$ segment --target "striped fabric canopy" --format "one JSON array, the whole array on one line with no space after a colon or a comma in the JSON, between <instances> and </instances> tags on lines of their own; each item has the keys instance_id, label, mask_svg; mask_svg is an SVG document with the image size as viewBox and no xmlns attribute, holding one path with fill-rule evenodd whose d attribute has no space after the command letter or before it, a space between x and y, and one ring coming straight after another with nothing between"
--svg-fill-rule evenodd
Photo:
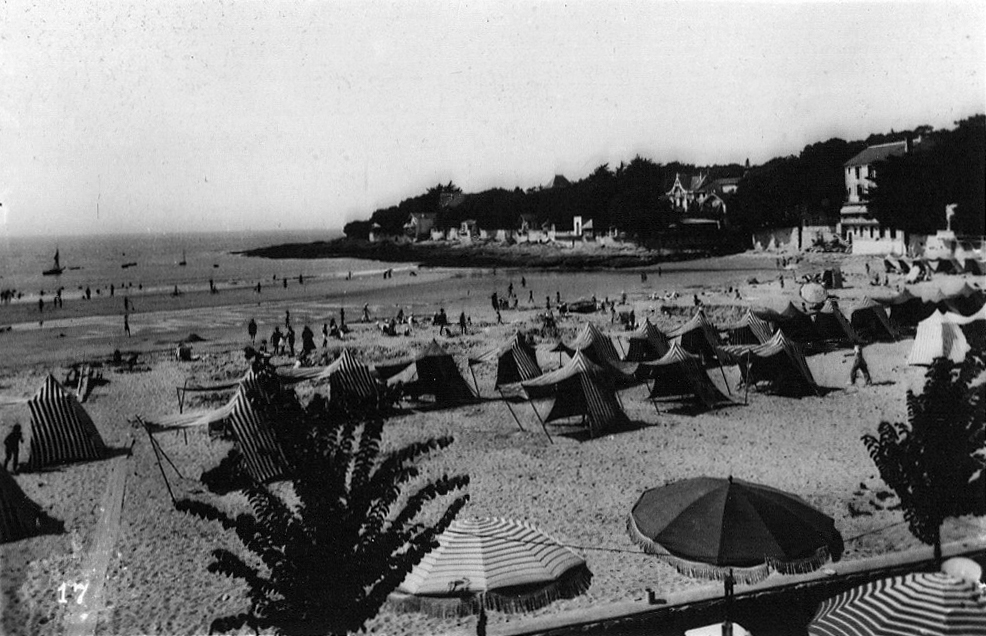
<instances>
[{"instance_id":1,"label":"striped fabric canopy","mask_svg":"<svg viewBox=\"0 0 986 636\"><path fill-rule=\"evenodd\" d=\"M822 310L812 314L811 318L821 339L826 340L847 341L854 342L859 340L851 326L837 306L832 301L828 301Z\"/></svg>"},{"instance_id":2,"label":"striped fabric canopy","mask_svg":"<svg viewBox=\"0 0 986 636\"><path fill-rule=\"evenodd\" d=\"M986 634L986 597L977 583L937 573L914 573L880 580L848 590L823 602L808 628L809 636L913 636Z\"/></svg>"},{"instance_id":3,"label":"striped fabric canopy","mask_svg":"<svg viewBox=\"0 0 986 636\"><path fill-rule=\"evenodd\" d=\"M264 483L278 479L288 473L288 463L274 436L269 419L252 403L247 391L241 387L232 401L233 407L228 419L235 440L244 459L246 472L257 482Z\"/></svg>"},{"instance_id":4,"label":"striped fabric canopy","mask_svg":"<svg viewBox=\"0 0 986 636\"><path fill-rule=\"evenodd\" d=\"M106 447L91 418L74 396L63 388L52 376L48 374L38 392L27 401L32 416L27 438L29 454L26 466L27 470L37 470L45 467L69 462L101 459L105 455Z\"/></svg>"},{"instance_id":5,"label":"striped fabric canopy","mask_svg":"<svg viewBox=\"0 0 986 636\"><path fill-rule=\"evenodd\" d=\"M669 344L667 339L651 321L646 317L644 323L628 337L628 349L624 360L631 362L638 362L659 359L669 351Z\"/></svg>"},{"instance_id":6,"label":"striped fabric canopy","mask_svg":"<svg viewBox=\"0 0 986 636\"><path fill-rule=\"evenodd\" d=\"M700 356L706 365L721 360L719 349L722 343L717 330L707 318L700 308L688 322L668 332L667 337L670 341L678 342L687 352Z\"/></svg>"},{"instance_id":7,"label":"striped fabric canopy","mask_svg":"<svg viewBox=\"0 0 986 636\"><path fill-rule=\"evenodd\" d=\"M554 397L554 402L545 422L576 416L587 416L590 432L593 437L598 436L614 425L626 421L626 416L618 401L613 387L612 372L592 362L581 351L577 351L568 363L562 367L532 380L520 383L530 398Z\"/></svg>"},{"instance_id":8,"label":"striped fabric canopy","mask_svg":"<svg viewBox=\"0 0 986 636\"><path fill-rule=\"evenodd\" d=\"M361 362L347 349L342 351L338 359L333 362L318 375L316 382L328 379L330 390L330 397L342 398L346 397L366 400L375 398L379 392L379 383L367 365Z\"/></svg>"},{"instance_id":9,"label":"striped fabric canopy","mask_svg":"<svg viewBox=\"0 0 986 636\"><path fill-rule=\"evenodd\" d=\"M955 363L961 363L971 348L960 326L961 316L953 316L937 311L919 323L915 339L908 357L908 365L930 365L935 358L944 357Z\"/></svg>"},{"instance_id":10,"label":"striped fabric canopy","mask_svg":"<svg viewBox=\"0 0 986 636\"><path fill-rule=\"evenodd\" d=\"M604 335L594 323L586 322L573 342L569 345L572 350L584 350L590 358L598 364L600 359L616 361L619 360L619 356L612 342L608 336Z\"/></svg>"},{"instance_id":11,"label":"striped fabric canopy","mask_svg":"<svg viewBox=\"0 0 986 636\"><path fill-rule=\"evenodd\" d=\"M409 393L433 395L437 404L460 404L470 402L476 399L476 395L463 377L454 359L434 338L431 343L410 362L397 365L377 366L378 370L385 369L383 374L387 379L387 384L393 386L402 384ZM401 369L392 374L394 369Z\"/></svg>"},{"instance_id":12,"label":"striped fabric canopy","mask_svg":"<svg viewBox=\"0 0 986 636\"><path fill-rule=\"evenodd\" d=\"M439 546L427 554L398 587L397 604L405 609L420 610L442 616L457 616L478 613L480 607L507 612L531 611L560 598L571 598L585 591L591 582L591 575L583 559L529 523L499 518L456 519L438 539Z\"/></svg>"},{"instance_id":13,"label":"striped fabric canopy","mask_svg":"<svg viewBox=\"0 0 986 636\"><path fill-rule=\"evenodd\" d=\"M499 389L503 386L531 379L540 376L542 371L538 364L535 351L518 332L502 345L468 361L470 365L497 362L497 374L495 388Z\"/></svg>"},{"instance_id":14,"label":"striped fabric canopy","mask_svg":"<svg viewBox=\"0 0 986 636\"><path fill-rule=\"evenodd\" d=\"M787 337L802 343L807 343L814 342L822 338L816 328L814 323L808 315L789 301L788 305L780 314L780 318L779 329L783 331Z\"/></svg>"},{"instance_id":15,"label":"striped fabric canopy","mask_svg":"<svg viewBox=\"0 0 986 636\"><path fill-rule=\"evenodd\" d=\"M0 469L0 544L34 536L49 531L58 531L61 524L44 513L40 506L26 496L14 479L9 475L5 469Z\"/></svg>"},{"instance_id":16,"label":"striped fabric canopy","mask_svg":"<svg viewBox=\"0 0 986 636\"><path fill-rule=\"evenodd\" d=\"M728 326L723 330L729 333L729 341L732 345L747 344L762 344L769 341L772 336L772 331L769 323L755 315L749 307L743 317L737 322Z\"/></svg>"},{"instance_id":17,"label":"striped fabric canopy","mask_svg":"<svg viewBox=\"0 0 986 636\"><path fill-rule=\"evenodd\" d=\"M700 401L709 409L714 408L718 405L729 401L709 378L707 372L702 368L700 358L684 350L678 343L674 342L665 356L656 361L641 363L638 372L638 377L655 380L649 396L650 399L692 397Z\"/></svg>"},{"instance_id":18,"label":"striped fabric canopy","mask_svg":"<svg viewBox=\"0 0 986 636\"><path fill-rule=\"evenodd\" d=\"M850 325L860 336L872 340L895 340L899 337L897 331L892 325L886 310L883 305L868 297L864 297L860 303L854 308L850 315Z\"/></svg>"},{"instance_id":19,"label":"striped fabric canopy","mask_svg":"<svg viewBox=\"0 0 986 636\"><path fill-rule=\"evenodd\" d=\"M755 383L764 381L770 384L774 390L784 394L799 395L813 392L819 394L818 386L808 366L801 346L786 336L780 329L767 343L757 346L739 345L723 347L723 351L728 354L740 365L747 382Z\"/></svg>"}]
</instances>

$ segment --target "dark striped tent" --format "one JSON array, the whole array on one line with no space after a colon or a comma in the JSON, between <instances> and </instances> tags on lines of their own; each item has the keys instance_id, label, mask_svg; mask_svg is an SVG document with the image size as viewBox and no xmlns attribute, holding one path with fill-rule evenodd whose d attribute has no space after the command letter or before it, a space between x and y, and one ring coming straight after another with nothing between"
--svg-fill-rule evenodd
<instances>
[{"instance_id":1,"label":"dark striped tent","mask_svg":"<svg viewBox=\"0 0 986 636\"><path fill-rule=\"evenodd\" d=\"M38 392L27 401L31 414L31 425L28 429L25 441L28 449L27 470L37 470L50 466L78 461L99 460L106 454L106 447L92 420L75 397L61 386L52 376L48 375Z\"/></svg>"},{"instance_id":2,"label":"dark striped tent","mask_svg":"<svg viewBox=\"0 0 986 636\"><path fill-rule=\"evenodd\" d=\"M848 321L834 302L828 301L821 310L810 314L819 338L826 341L847 342L857 342L858 338Z\"/></svg>"},{"instance_id":3,"label":"dark striped tent","mask_svg":"<svg viewBox=\"0 0 986 636\"><path fill-rule=\"evenodd\" d=\"M262 397L255 391L250 391L242 384L234 398L232 411L229 415L227 421L236 445L242 456L245 469L252 479L260 483L267 483L286 476L288 472L288 463L274 435L269 417L265 411Z\"/></svg>"},{"instance_id":4,"label":"dark striped tent","mask_svg":"<svg viewBox=\"0 0 986 636\"><path fill-rule=\"evenodd\" d=\"M630 362L639 362L659 359L667 353L670 347L667 339L649 319L645 319L644 323L628 337L628 346L624 360Z\"/></svg>"},{"instance_id":5,"label":"dark striped tent","mask_svg":"<svg viewBox=\"0 0 986 636\"><path fill-rule=\"evenodd\" d=\"M793 304L793 302L789 302L787 306L780 314L780 322L778 326L779 330L783 331L786 337L801 343L811 343L822 340L815 326L815 324L807 314Z\"/></svg>"},{"instance_id":6,"label":"dark striped tent","mask_svg":"<svg viewBox=\"0 0 986 636\"><path fill-rule=\"evenodd\" d=\"M641 363L638 369L638 378L654 381L648 398L652 400L679 400L693 399L703 404L706 408L711 409L730 401L713 383L704 369L698 356L688 353L677 343L672 343L668 352L659 360Z\"/></svg>"},{"instance_id":7,"label":"dark striped tent","mask_svg":"<svg viewBox=\"0 0 986 636\"><path fill-rule=\"evenodd\" d=\"M347 349L342 351L339 357L321 372L316 378L317 382L328 380L330 393L330 399L355 399L360 401L375 400L379 394L380 384L368 366L361 362Z\"/></svg>"},{"instance_id":8,"label":"dark striped tent","mask_svg":"<svg viewBox=\"0 0 986 636\"><path fill-rule=\"evenodd\" d=\"M436 340L432 340L429 346L417 355L414 360L396 365L378 365L377 369L391 386L402 384L406 393L413 395L433 395L437 404L448 405L471 402L476 399L475 394L462 375L452 356L442 348Z\"/></svg>"},{"instance_id":9,"label":"dark striped tent","mask_svg":"<svg viewBox=\"0 0 986 636\"><path fill-rule=\"evenodd\" d=\"M63 526L60 522L48 516L41 508L24 493L11 475L4 469L0 468L0 543L11 542L45 533L63 531Z\"/></svg>"},{"instance_id":10,"label":"dark striped tent","mask_svg":"<svg viewBox=\"0 0 986 636\"><path fill-rule=\"evenodd\" d=\"M536 353L523 336L517 333L499 347L470 360L469 365L492 363L497 363L496 379L494 388L499 389L503 386L532 379L541 375L542 371L537 362Z\"/></svg>"},{"instance_id":11,"label":"dark striped tent","mask_svg":"<svg viewBox=\"0 0 986 636\"><path fill-rule=\"evenodd\" d=\"M878 300L888 308L890 322L900 328L913 332L920 322L936 311L934 303L925 303L921 297L915 295L906 288L894 297L884 300Z\"/></svg>"},{"instance_id":12,"label":"dark striped tent","mask_svg":"<svg viewBox=\"0 0 986 636\"><path fill-rule=\"evenodd\" d=\"M757 346L725 346L724 351L730 354L739 365L744 381L750 384L764 383L769 389L781 395L796 396L820 393L800 345L786 336L782 331L777 331L768 343Z\"/></svg>"},{"instance_id":13,"label":"dark striped tent","mask_svg":"<svg viewBox=\"0 0 986 636\"><path fill-rule=\"evenodd\" d=\"M711 324L700 307L688 322L667 333L667 338L672 341L678 342L684 350L700 357L705 365L712 365L720 362L718 349L722 344L717 329Z\"/></svg>"},{"instance_id":14,"label":"dark striped tent","mask_svg":"<svg viewBox=\"0 0 986 636\"><path fill-rule=\"evenodd\" d=\"M581 350L590 360L600 365L607 361L618 361L620 357L609 337L602 333L594 323L585 322L575 340L568 345L574 351Z\"/></svg>"},{"instance_id":15,"label":"dark striped tent","mask_svg":"<svg viewBox=\"0 0 986 636\"><path fill-rule=\"evenodd\" d=\"M850 325L860 338L867 341L892 341L897 340L899 336L897 331L892 325L885 308L879 303L868 297L864 297L860 303L854 308L850 315Z\"/></svg>"},{"instance_id":16,"label":"dark striped tent","mask_svg":"<svg viewBox=\"0 0 986 636\"><path fill-rule=\"evenodd\" d=\"M729 344L749 344L758 345L769 341L772 336L773 330L768 322L756 316L752 310L748 308L743 317L738 321L724 328L723 331L727 333Z\"/></svg>"},{"instance_id":17,"label":"dark striped tent","mask_svg":"<svg viewBox=\"0 0 986 636\"><path fill-rule=\"evenodd\" d=\"M546 422L580 416L594 438L621 423L626 422L627 418L617 398L611 373L587 358L582 351L577 351L570 361L559 369L522 383L522 387L530 398L535 399L552 397L553 403Z\"/></svg>"}]
</instances>

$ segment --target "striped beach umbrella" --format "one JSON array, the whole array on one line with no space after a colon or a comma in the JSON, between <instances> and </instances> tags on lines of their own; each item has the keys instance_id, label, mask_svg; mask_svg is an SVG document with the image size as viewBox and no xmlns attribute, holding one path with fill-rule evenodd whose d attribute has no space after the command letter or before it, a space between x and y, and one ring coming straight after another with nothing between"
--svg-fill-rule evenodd
<instances>
[{"instance_id":1,"label":"striped beach umbrella","mask_svg":"<svg viewBox=\"0 0 986 636\"><path fill-rule=\"evenodd\" d=\"M933 573L915 573L879 580L846 591L823 602L808 628L809 636L918 636L986 634L986 597L978 584L937 572Z\"/></svg>"},{"instance_id":2,"label":"striped beach umbrella","mask_svg":"<svg viewBox=\"0 0 986 636\"><path fill-rule=\"evenodd\" d=\"M481 614L488 609L511 613L532 611L559 599L575 597L588 589L592 576L583 559L571 550L528 523L500 518L456 519L438 539L439 546L428 554L410 572L391 599L391 605L399 609L422 612L441 617Z\"/></svg>"}]
</instances>

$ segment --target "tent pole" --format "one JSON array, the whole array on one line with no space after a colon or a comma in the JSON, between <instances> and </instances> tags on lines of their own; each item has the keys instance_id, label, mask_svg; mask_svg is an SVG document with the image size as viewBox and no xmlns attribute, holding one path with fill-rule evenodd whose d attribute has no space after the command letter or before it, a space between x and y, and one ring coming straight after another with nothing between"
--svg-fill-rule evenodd
<instances>
[{"instance_id":1,"label":"tent pole","mask_svg":"<svg viewBox=\"0 0 986 636\"><path fill-rule=\"evenodd\" d=\"M159 452L165 459L173 469L180 478L184 479L184 477L180 471L156 440L152 436L152 441Z\"/></svg>"},{"instance_id":2,"label":"tent pole","mask_svg":"<svg viewBox=\"0 0 986 636\"><path fill-rule=\"evenodd\" d=\"M750 352L747 353L746 378L744 384L745 393L744 398L744 405L748 405L749 380L750 378ZM741 376L742 378L742 371Z\"/></svg>"},{"instance_id":3,"label":"tent pole","mask_svg":"<svg viewBox=\"0 0 986 636\"><path fill-rule=\"evenodd\" d=\"M544 420L542 419L535 406L532 399L530 402L532 408L541 424L543 430L548 438L550 443L554 443L552 439L546 428Z\"/></svg>"},{"instance_id":4,"label":"tent pole","mask_svg":"<svg viewBox=\"0 0 986 636\"><path fill-rule=\"evenodd\" d=\"M171 499L172 499L173 505L176 504L176 499L171 488L160 460L156 446L149 428L142 420L138 420L143 425L151 444L152 450L155 454L156 462L160 471Z\"/></svg>"},{"instance_id":5,"label":"tent pole","mask_svg":"<svg viewBox=\"0 0 986 636\"><path fill-rule=\"evenodd\" d=\"M626 354L621 341L620 338L616 338L616 342L620 349L621 355L625 360Z\"/></svg>"},{"instance_id":6,"label":"tent pole","mask_svg":"<svg viewBox=\"0 0 986 636\"><path fill-rule=\"evenodd\" d=\"M470 371L474 384L476 391L477 397L481 397L481 393L473 370L472 365L467 365Z\"/></svg>"},{"instance_id":7,"label":"tent pole","mask_svg":"<svg viewBox=\"0 0 986 636\"><path fill-rule=\"evenodd\" d=\"M517 416L509 402L503 395L502 390L497 389L500 394L502 400L503 400L515 421L518 425L521 431L525 430L521 424Z\"/></svg>"},{"instance_id":8,"label":"tent pole","mask_svg":"<svg viewBox=\"0 0 986 636\"><path fill-rule=\"evenodd\" d=\"M723 365L718 353L717 352L716 356L722 376L729 395L731 395L731 389L725 375Z\"/></svg>"}]
</instances>

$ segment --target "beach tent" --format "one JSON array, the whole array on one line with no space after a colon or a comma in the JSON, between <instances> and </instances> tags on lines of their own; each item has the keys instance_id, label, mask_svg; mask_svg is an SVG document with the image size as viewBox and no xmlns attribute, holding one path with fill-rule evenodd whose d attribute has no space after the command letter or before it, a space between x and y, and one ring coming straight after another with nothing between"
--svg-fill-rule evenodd
<instances>
[{"instance_id":1,"label":"beach tent","mask_svg":"<svg viewBox=\"0 0 986 636\"><path fill-rule=\"evenodd\" d=\"M783 331L786 337L802 343L810 343L821 339L816 328L814 323L808 315L789 301L787 307L780 313L781 321L778 327L780 331Z\"/></svg>"},{"instance_id":2,"label":"beach tent","mask_svg":"<svg viewBox=\"0 0 986 636\"><path fill-rule=\"evenodd\" d=\"M106 453L106 447L91 418L71 392L67 391L49 374L35 394L31 398L0 397L0 405L27 405L30 412L30 425L26 427L24 443L28 450L28 456L24 466L24 470L33 471L59 464L102 459Z\"/></svg>"},{"instance_id":3,"label":"beach tent","mask_svg":"<svg viewBox=\"0 0 986 636\"><path fill-rule=\"evenodd\" d=\"M826 341L853 342L859 340L848 321L834 302L828 301L821 310L810 314L819 338Z\"/></svg>"},{"instance_id":4,"label":"beach tent","mask_svg":"<svg viewBox=\"0 0 986 636\"><path fill-rule=\"evenodd\" d=\"M624 360L630 362L637 362L660 359L669 349L669 344L663 333L647 318L641 326L628 336L628 346Z\"/></svg>"},{"instance_id":5,"label":"beach tent","mask_svg":"<svg viewBox=\"0 0 986 636\"><path fill-rule=\"evenodd\" d=\"M283 477L287 474L289 465L274 435L271 418L266 411L262 395L241 385L232 401L233 405L228 421L236 446L242 455L245 470L257 483L267 483Z\"/></svg>"},{"instance_id":6,"label":"beach tent","mask_svg":"<svg viewBox=\"0 0 986 636\"><path fill-rule=\"evenodd\" d=\"M773 330L768 322L758 317L749 307L743 317L737 322L727 326L723 330L727 335L729 344L752 344L757 345L769 341L772 336Z\"/></svg>"},{"instance_id":7,"label":"beach tent","mask_svg":"<svg viewBox=\"0 0 986 636\"><path fill-rule=\"evenodd\" d=\"M700 307L688 322L668 332L667 337L670 341L678 342L684 350L699 356L707 366L721 361L718 350L722 343L716 329L708 320Z\"/></svg>"},{"instance_id":8,"label":"beach tent","mask_svg":"<svg viewBox=\"0 0 986 636\"><path fill-rule=\"evenodd\" d=\"M341 353L338 358L326 367L322 371L315 379L316 383L328 380L330 399L354 399L358 401L368 401L376 399L379 395L380 383L369 367L358 360L349 350L345 349Z\"/></svg>"},{"instance_id":9,"label":"beach tent","mask_svg":"<svg viewBox=\"0 0 986 636\"><path fill-rule=\"evenodd\" d=\"M824 269L822 276L822 283L826 289L839 289L843 288L843 276L840 268Z\"/></svg>"},{"instance_id":10,"label":"beach tent","mask_svg":"<svg viewBox=\"0 0 986 636\"><path fill-rule=\"evenodd\" d=\"M229 390L236 391L227 402L218 407L210 409L198 409L186 411L177 414L142 418L143 423L149 427L152 432L157 432L186 429L206 426L211 428L226 421L234 409L238 392L242 390L265 391L270 390L263 388L255 372L251 368L238 381L204 386L198 385L179 387L180 392L209 392L213 393ZM267 395L267 402L273 396Z\"/></svg>"},{"instance_id":11,"label":"beach tent","mask_svg":"<svg viewBox=\"0 0 986 636\"><path fill-rule=\"evenodd\" d=\"M569 345L571 349L583 352L588 359L606 369L612 373L612 379L622 386L634 382L633 374L636 369L635 363L621 360L611 339L600 331L594 323L586 322L573 342Z\"/></svg>"},{"instance_id":12,"label":"beach tent","mask_svg":"<svg viewBox=\"0 0 986 636\"><path fill-rule=\"evenodd\" d=\"M63 524L47 515L38 504L28 498L14 479L5 469L0 468L0 543L6 543L50 532L63 532Z\"/></svg>"},{"instance_id":13,"label":"beach tent","mask_svg":"<svg viewBox=\"0 0 986 636\"><path fill-rule=\"evenodd\" d=\"M897 331L892 325L885 309L881 304L868 297L864 297L862 301L852 310L850 317L850 325L860 338L867 341L896 340L898 336Z\"/></svg>"},{"instance_id":14,"label":"beach tent","mask_svg":"<svg viewBox=\"0 0 986 636\"><path fill-rule=\"evenodd\" d=\"M905 287L900 293L889 299L881 299L877 301L888 307L890 323L899 329L913 329L922 320L928 317L934 310L933 305L926 305L924 301Z\"/></svg>"},{"instance_id":15,"label":"beach tent","mask_svg":"<svg viewBox=\"0 0 986 636\"><path fill-rule=\"evenodd\" d=\"M661 399L668 400L693 399L702 403L706 408L711 409L730 400L718 390L702 366L700 358L684 350L678 343L674 341L666 354L659 360L641 363L638 369L638 378L654 380L648 398L654 401Z\"/></svg>"},{"instance_id":16,"label":"beach tent","mask_svg":"<svg viewBox=\"0 0 986 636\"><path fill-rule=\"evenodd\" d=\"M616 425L625 422L627 418L618 400L610 372L593 362L580 350L563 367L522 383L523 389L531 399L554 397L550 413L544 418L545 422L579 416L586 422L591 435L597 437Z\"/></svg>"},{"instance_id":17,"label":"beach tent","mask_svg":"<svg viewBox=\"0 0 986 636\"><path fill-rule=\"evenodd\" d=\"M402 384L406 392L413 395L433 395L436 403L445 405L469 402L476 399L475 394L460 372L452 356L444 350L435 339L411 361L397 365L377 366L378 373L387 378L388 385Z\"/></svg>"},{"instance_id":18,"label":"beach tent","mask_svg":"<svg viewBox=\"0 0 986 636\"><path fill-rule=\"evenodd\" d=\"M944 357L955 363L961 363L970 350L970 346L957 320L961 321L961 316L948 317L943 312L935 312L918 325L917 332L908 359L908 365L930 365L935 358Z\"/></svg>"},{"instance_id":19,"label":"beach tent","mask_svg":"<svg viewBox=\"0 0 986 636\"><path fill-rule=\"evenodd\" d=\"M808 366L801 346L786 336L782 331L778 331L767 344L751 347L727 347L725 350L737 358L745 382L749 385L764 383L769 389L781 395L800 396L819 393L819 389Z\"/></svg>"},{"instance_id":20,"label":"beach tent","mask_svg":"<svg viewBox=\"0 0 986 636\"><path fill-rule=\"evenodd\" d=\"M496 379L494 388L499 389L503 386L531 379L540 376L542 372L537 362L535 351L521 334L517 333L500 346L485 353L478 357L469 360L469 365L489 363L497 363Z\"/></svg>"}]
</instances>

